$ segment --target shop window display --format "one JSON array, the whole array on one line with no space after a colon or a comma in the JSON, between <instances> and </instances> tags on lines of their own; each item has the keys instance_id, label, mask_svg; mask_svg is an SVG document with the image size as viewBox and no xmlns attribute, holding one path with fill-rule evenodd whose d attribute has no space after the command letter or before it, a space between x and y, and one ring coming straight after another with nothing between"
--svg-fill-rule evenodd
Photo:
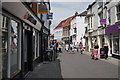
<instances>
[{"instance_id":1,"label":"shop window display","mask_svg":"<svg viewBox=\"0 0 120 80\"><path fill-rule=\"evenodd\" d=\"M8 39L7 41L8 37L8 27L6 26L8 21L8 18L4 16L2 16L2 60L3 64L2 62L3 66L2 70L3 74L3 78L5 78L7 75L7 62L8 64L7 60L8 52L7 53L8 49Z\"/></svg>"},{"instance_id":2,"label":"shop window display","mask_svg":"<svg viewBox=\"0 0 120 80\"><path fill-rule=\"evenodd\" d=\"M11 37L11 44L10 42L11 48L11 75L15 73L18 69L17 67L18 65L18 23L16 21L12 20L11 21L11 34L10 39Z\"/></svg>"},{"instance_id":3,"label":"shop window display","mask_svg":"<svg viewBox=\"0 0 120 80\"><path fill-rule=\"evenodd\" d=\"M115 34L113 37L113 51L115 54L119 54L119 34Z\"/></svg>"},{"instance_id":4,"label":"shop window display","mask_svg":"<svg viewBox=\"0 0 120 80\"><path fill-rule=\"evenodd\" d=\"M117 54L119 54L119 38L115 38L114 40L113 38L113 52Z\"/></svg>"},{"instance_id":5,"label":"shop window display","mask_svg":"<svg viewBox=\"0 0 120 80\"><path fill-rule=\"evenodd\" d=\"M34 61L39 55L39 35L37 30L33 29L33 51L34 59L33 57Z\"/></svg>"}]
</instances>

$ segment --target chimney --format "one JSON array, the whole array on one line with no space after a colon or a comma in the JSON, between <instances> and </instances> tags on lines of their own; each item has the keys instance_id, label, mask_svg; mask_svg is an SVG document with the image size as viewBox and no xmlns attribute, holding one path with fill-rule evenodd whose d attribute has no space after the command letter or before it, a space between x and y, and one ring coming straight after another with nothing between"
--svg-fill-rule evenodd
<instances>
[{"instance_id":1,"label":"chimney","mask_svg":"<svg viewBox=\"0 0 120 80\"><path fill-rule=\"evenodd\" d=\"M78 14L78 12L75 12L75 16L79 15Z\"/></svg>"}]
</instances>

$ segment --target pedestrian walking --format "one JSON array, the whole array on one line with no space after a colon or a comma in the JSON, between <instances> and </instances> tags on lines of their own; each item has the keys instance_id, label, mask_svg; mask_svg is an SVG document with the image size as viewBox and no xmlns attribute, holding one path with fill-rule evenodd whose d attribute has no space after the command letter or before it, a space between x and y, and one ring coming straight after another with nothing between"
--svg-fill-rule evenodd
<instances>
[{"instance_id":1,"label":"pedestrian walking","mask_svg":"<svg viewBox=\"0 0 120 80\"><path fill-rule=\"evenodd\" d=\"M80 53L83 54L83 46L82 42L79 43Z\"/></svg>"},{"instance_id":2,"label":"pedestrian walking","mask_svg":"<svg viewBox=\"0 0 120 80\"><path fill-rule=\"evenodd\" d=\"M62 52L62 50L61 52L62 46L59 44L58 46L60 54Z\"/></svg>"},{"instance_id":3,"label":"pedestrian walking","mask_svg":"<svg viewBox=\"0 0 120 80\"><path fill-rule=\"evenodd\" d=\"M70 53L73 53L73 50L74 46L72 42L70 45Z\"/></svg>"},{"instance_id":4,"label":"pedestrian walking","mask_svg":"<svg viewBox=\"0 0 120 80\"><path fill-rule=\"evenodd\" d=\"M97 43L95 41L93 53L94 53L94 59L97 60L98 60L98 49L99 47Z\"/></svg>"},{"instance_id":5,"label":"pedestrian walking","mask_svg":"<svg viewBox=\"0 0 120 80\"><path fill-rule=\"evenodd\" d=\"M55 62L55 60L57 56L57 43L55 42L53 46L53 59Z\"/></svg>"},{"instance_id":6,"label":"pedestrian walking","mask_svg":"<svg viewBox=\"0 0 120 80\"><path fill-rule=\"evenodd\" d=\"M77 53L79 50L78 51L79 48L79 44L78 41L76 45Z\"/></svg>"},{"instance_id":7,"label":"pedestrian walking","mask_svg":"<svg viewBox=\"0 0 120 80\"><path fill-rule=\"evenodd\" d=\"M67 53L69 49L69 47L68 42L65 46Z\"/></svg>"},{"instance_id":8,"label":"pedestrian walking","mask_svg":"<svg viewBox=\"0 0 120 80\"><path fill-rule=\"evenodd\" d=\"M109 48L108 50L108 44L106 43L105 42L104 46L105 58L106 60L108 57L108 52Z\"/></svg>"},{"instance_id":9,"label":"pedestrian walking","mask_svg":"<svg viewBox=\"0 0 120 80\"><path fill-rule=\"evenodd\" d=\"M95 49L91 48L90 50L92 59L94 59L94 54L93 50Z\"/></svg>"}]
</instances>

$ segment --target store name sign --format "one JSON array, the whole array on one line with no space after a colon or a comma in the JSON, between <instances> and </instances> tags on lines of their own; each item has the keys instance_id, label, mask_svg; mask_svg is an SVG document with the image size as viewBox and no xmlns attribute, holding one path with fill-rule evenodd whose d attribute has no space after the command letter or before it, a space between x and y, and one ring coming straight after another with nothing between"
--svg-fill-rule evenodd
<instances>
[{"instance_id":1,"label":"store name sign","mask_svg":"<svg viewBox=\"0 0 120 80\"><path fill-rule=\"evenodd\" d=\"M24 14L24 19L26 19L35 25L37 24L37 22L27 11L25 15Z\"/></svg>"},{"instance_id":2,"label":"store name sign","mask_svg":"<svg viewBox=\"0 0 120 80\"><path fill-rule=\"evenodd\" d=\"M106 24L106 19L100 19L100 24Z\"/></svg>"}]
</instances>

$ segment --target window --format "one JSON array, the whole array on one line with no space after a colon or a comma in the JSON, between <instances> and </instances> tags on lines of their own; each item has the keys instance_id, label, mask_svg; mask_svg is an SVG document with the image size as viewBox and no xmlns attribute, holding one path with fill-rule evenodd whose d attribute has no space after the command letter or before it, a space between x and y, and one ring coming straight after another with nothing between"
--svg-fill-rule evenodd
<instances>
[{"instance_id":1,"label":"window","mask_svg":"<svg viewBox=\"0 0 120 80\"><path fill-rule=\"evenodd\" d=\"M11 76L16 72L18 71L18 23L16 21L12 20L11 21L11 34L10 39L11 37L11 44L10 42L11 48Z\"/></svg>"},{"instance_id":2,"label":"window","mask_svg":"<svg viewBox=\"0 0 120 80\"><path fill-rule=\"evenodd\" d=\"M111 9L109 9L108 12L108 19L110 25L111 23Z\"/></svg>"},{"instance_id":3,"label":"window","mask_svg":"<svg viewBox=\"0 0 120 80\"><path fill-rule=\"evenodd\" d=\"M103 19L103 13L101 12L98 14L100 19Z\"/></svg>"},{"instance_id":4,"label":"window","mask_svg":"<svg viewBox=\"0 0 120 80\"><path fill-rule=\"evenodd\" d=\"M38 56L39 58L39 35L37 30L33 29L33 51L34 59L33 57L34 61Z\"/></svg>"},{"instance_id":5,"label":"window","mask_svg":"<svg viewBox=\"0 0 120 80\"><path fill-rule=\"evenodd\" d=\"M120 20L120 4L116 6L117 10L117 20Z\"/></svg>"},{"instance_id":6,"label":"window","mask_svg":"<svg viewBox=\"0 0 120 80\"><path fill-rule=\"evenodd\" d=\"M7 24L8 20L8 18L4 16L1 16L2 24L2 61L3 67L2 71L3 75L3 78L6 78L7 77L6 73L7 75L7 63L8 63L7 59L8 51L7 53L8 49L8 30L7 26L4 26ZM5 19L6 19L6 20L5 21ZM4 28L5 27L7 28Z\"/></svg>"},{"instance_id":7,"label":"window","mask_svg":"<svg viewBox=\"0 0 120 80\"><path fill-rule=\"evenodd\" d=\"M100 9L103 5L103 1L102 0L98 3L99 7Z\"/></svg>"},{"instance_id":8,"label":"window","mask_svg":"<svg viewBox=\"0 0 120 80\"><path fill-rule=\"evenodd\" d=\"M74 33L77 33L77 28L75 26L74 31Z\"/></svg>"}]
</instances>

